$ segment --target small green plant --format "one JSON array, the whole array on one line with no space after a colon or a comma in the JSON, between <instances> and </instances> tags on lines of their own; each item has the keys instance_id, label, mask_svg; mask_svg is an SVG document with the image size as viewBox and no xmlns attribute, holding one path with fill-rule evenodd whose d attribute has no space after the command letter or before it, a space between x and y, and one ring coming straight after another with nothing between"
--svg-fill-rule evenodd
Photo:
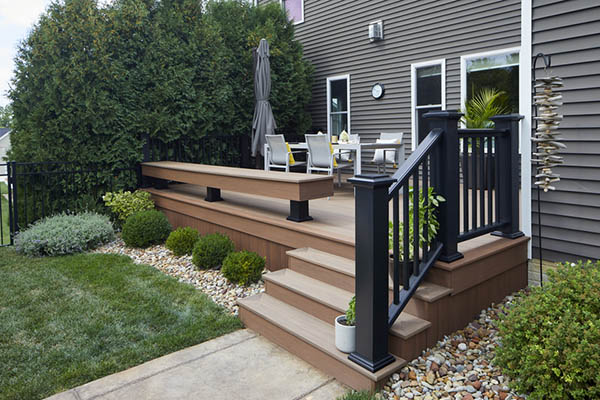
<instances>
[{"instance_id":1,"label":"small green plant","mask_svg":"<svg viewBox=\"0 0 600 400\"><path fill-rule=\"evenodd\" d=\"M483 88L466 102L462 111L465 114L461 120L465 124L467 128L492 128L495 124L489 119L494 116L508 113L509 109L505 92L494 88Z\"/></svg>"},{"instance_id":2,"label":"small green plant","mask_svg":"<svg viewBox=\"0 0 600 400\"><path fill-rule=\"evenodd\" d=\"M215 268L221 266L226 256L230 253L234 251L235 247L233 241L225 235L218 233L213 233L199 238L194 247L192 254L192 262L199 268L207 269L208 268Z\"/></svg>"},{"instance_id":3,"label":"small green plant","mask_svg":"<svg viewBox=\"0 0 600 400\"><path fill-rule=\"evenodd\" d=\"M200 237L200 235L197 230L190 227L181 227L172 232L171 232L166 242L166 247L173 252L175 256L191 255L195 244Z\"/></svg>"},{"instance_id":4,"label":"small green plant","mask_svg":"<svg viewBox=\"0 0 600 400\"><path fill-rule=\"evenodd\" d=\"M129 191L107 192L102 198L105 204L111 211L115 215L116 219L122 223L130 216L139 212L154 209L154 205L149 192L138 190L133 193Z\"/></svg>"},{"instance_id":5,"label":"small green plant","mask_svg":"<svg viewBox=\"0 0 600 400\"><path fill-rule=\"evenodd\" d=\"M345 315L346 323L349 326L354 326L356 321L355 304L356 300L356 296L353 296L349 303L348 308Z\"/></svg>"},{"instance_id":6,"label":"small green plant","mask_svg":"<svg viewBox=\"0 0 600 400\"><path fill-rule=\"evenodd\" d=\"M437 209L440 203L446 201L443 197L435 193L432 187L428 187L428 202L426 204L422 189L419 193L419 245L421 248L426 244L430 244L438 233L439 227L439 222L437 218ZM413 195L414 191L412 187L409 188L409 211L408 220L409 242L409 260L413 260L414 254L414 231L413 214L414 208ZM400 259L403 260L404 253L402 236L404 231L404 222L399 222L399 251ZM389 221L389 248L393 250L393 222ZM427 236L424 235L424 227L427 226Z\"/></svg>"},{"instance_id":7,"label":"small green plant","mask_svg":"<svg viewBox=\"0 0 600 400\"><path fill-rule=\"evenodd\" d=\"M383 398L382 396L375 394L372 393L368 391L348 391L348 392L344 394L344 395L337 398L337 400L382 400Z\"/></svg>"},{"instance_id":8,"label":"small green plant","mask_svg":"<svg viewBox=\"0 0 600 400\"><path fill-rule=\"evenodd\" d=\"M123 226L122 235L122 239L128 247L145 248L152 245L164 243L172 229L170 224L166 217L162 212L155 210L147 210L132 215L128 217Z\"/></svg>"},{"instance_id":9,"label":"small green plant","mask_svg":"<svg viewBox=\"0 0 600 400\"><path fill-rule=\"evenodd\" d=\"M16 235L15 240L15 248L17 252L30 256L54 256L72 254L89 250L115 239L115 235L112 224L107 216L86 212L79 214L60 214L46 218L35 223L26 230Z\"/></svg>"},{"instance_id":10,"label":"small green plant","mask_svg":"<svg viewBox=\"0 0 600 400\"><path fill-rule=\"evenodd\" d=\"M549 271L548 275L549 279L543 288L533 288L529 294L517 297L514 302L501 317L499 325L499 335L501 339L501 346L497 349L495 361L510 378L512 387L520 393L529 394L529 399L600 399L600 375L598 368L600 364L600 262L581 262L560 264L555 271Z\"/></svg>"},{"instance_id":11,"label":"small green plant","mask_svg":"<svg viewBox=\"0 0 600 400\"><path fill-rule=\"evenodd\" d=\"M265 266L265 259L256 253L243 250L245 251L233 252L229 253L223 262L222 272L225 277L231 282L244 285L248 285L259 281Z\"/></svg>"}]
</instances>

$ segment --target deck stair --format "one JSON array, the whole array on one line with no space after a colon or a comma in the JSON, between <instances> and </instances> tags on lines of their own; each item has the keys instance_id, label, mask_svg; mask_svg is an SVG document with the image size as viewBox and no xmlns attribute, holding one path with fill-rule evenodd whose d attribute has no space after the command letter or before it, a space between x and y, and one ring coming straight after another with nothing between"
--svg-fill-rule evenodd
<instances>
[{"instance_id":1,"label":"deck stair","mask_svg":"<svg viewBox=\"0 0 600 400\"><path fill-rule=\"evenodd\" d=\"M437 330L427 318L427 312L433 309L430 305L450 295L451 290L428 282L420 288L410 308L415 312L404 312L389 330L389 351L396 356L396 362L375 373L371 373L349 360L346 354L337 351L334 342L334 318L344 313L354 291L354 260L349 259L310 248L302 248L288 251L288 268L264 274L266 290L263 294L240 300L240 317L246 326L256 331L351 387L359 389L372 389L384 383L388 376L421 353L432 341Z\"/></svg>"}]
</instances>

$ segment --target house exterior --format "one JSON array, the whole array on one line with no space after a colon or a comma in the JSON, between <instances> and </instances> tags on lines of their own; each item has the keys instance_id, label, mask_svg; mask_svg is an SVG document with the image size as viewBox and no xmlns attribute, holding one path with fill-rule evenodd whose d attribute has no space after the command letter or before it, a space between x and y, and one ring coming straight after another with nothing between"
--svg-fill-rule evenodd
<instances>
[{"instance_id":1,"label":"house exterior","mask_svg":"<svg viewBox=\"0 0 600 400\"><path fill-rule=\"evenodd\" d=\"M522 182L521 187L522 230L533 239L533 257L537 257L537 194L532 187L530 159L531 147L529 138L532 124L531 73L532 56L540 52L551 55L552 71L565 79L562 128L568 149L564 152L565 166L556 169L562 177L555 192L541 194L544 260L600 259L600 3L594 0L555 1L551 0L481 0L401 1L281 0L281 4L295 23L297 39L303 44L305 57L315 66L313 98L310 108L313 120L313 129L336 134L343 130L360 135L362 141L375 141L381 132L403 132L408 154L428 132L422 115L431 110L460 109L462 104L482 87L493 87L505 91L511 99L510 110L525 115L521 125ZM370 40L370 25L381 24L382 39ZM384 87L383 97L374 96L373 88L377 83ZM543 63L538 62L538 76L543 73ZM260 0L258 5L276 0Z\"/></svg>"},{"instance_id":2,"label":"house exterior","mask_svg":"<svg viewBox=\"0 0 600 400\"><path fill-rule=\"evenodd\" d=\"M6 155L10 147L10 129L6 128L0 128L0 181L6 181L6 167L2 166L2 164L5 164L4 158Z\"/></svg>"}]
</instances>

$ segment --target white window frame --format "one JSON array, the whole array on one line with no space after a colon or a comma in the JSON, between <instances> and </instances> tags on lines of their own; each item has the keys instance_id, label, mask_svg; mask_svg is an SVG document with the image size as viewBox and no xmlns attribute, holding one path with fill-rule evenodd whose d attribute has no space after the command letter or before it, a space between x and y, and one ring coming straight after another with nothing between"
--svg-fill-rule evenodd
<instances>
[{"instance_id":1,"label":"white window frame","mask_svg":"<svg viewBox=\"0 0 600 400\"><path fill-rule=\"evenodd\" d=\"M300 21L293 21L294 26L295 25L303 23L305 18L304 15L304 0L300 0L301 2L301 11L302 17ZM287 10L285 10L284 4L284 0L280 0L280 4L281 6L286 12L287 14Z\"/></svg>"},{"instance_id":2,"label":"white window frame","mask_svg":"<svg viewBox=\"0 0 600 400\"><path fill-rule=\"evenodd\" d=\"M440 106L442 110L446 109L446 59L436 59L427 61L411 64L411 135L411 147L413 151L416 149L418 140L418 134L416 130L416 121L417 115L416 111L417 107L417 94L416 92L417 88L416 73L418 68L441 65L441 104L437 105L432 104L425 106L418 106L422 108L429 107Z\"/></svg>"},{"instance_id":3,"label":"white window frame","mask_svg":"<svg viewBox=\"0 0 600 400\"><path fill-rule=\"evenodd\" d=\"M345 74L343 75L334 76L326 78L327 92L327 134L331 141L331 87L330 83L333 81L342 80L347 80L347 117L348 125L347 133L351 135L351 112L350 85L351 81L350 78L350 74Z\"/></svg>"},{"instance_id":4,"label":"white window frame","mask_svg":"<svg viewBox=\"0 0 600 400\"><path fill-rule=\"evenodd\" d=\"M513 47L511 48L507 48L484 52L465 55L461 56L460 61L460 82L461 86L460 93L460 110L464 107L467 95L467 83L466 79L467 69L467 61L473 59L486 57L500 55L510 53L515 53L515 52L519 54L519 67L521 68L521 47ZM521 93L521 82L519 82L519 93ZM521 102L521 96L519 96L519 109Z\"/></svg>"}]
</instances>

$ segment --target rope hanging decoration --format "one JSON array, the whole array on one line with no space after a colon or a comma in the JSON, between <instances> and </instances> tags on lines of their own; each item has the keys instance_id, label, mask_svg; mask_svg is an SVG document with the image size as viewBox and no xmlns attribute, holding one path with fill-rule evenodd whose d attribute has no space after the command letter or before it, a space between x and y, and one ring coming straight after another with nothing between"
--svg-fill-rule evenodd
<instances>
[{"instance_id":1,"label":"rope hanging decoration","mask_svg":"<svg viewBox=\"0 0 600 400\"><path fill-rule=\"evenodd\" d=\"M536 150L533 154L536 158L531 161L537 163L537 172L535 176L536 180L534 184L540 187L546 192L549 190L555 190L553 183L560 181L560 175L553 173L552 168L562 164L564 159L557 153L562 149L567 147L561 140L558 129L560 122L564 117L556 112L562 104L562 95L560 90L563 86L563 82L561 78L556 76L549 76L536 79L534 88L535 92L534 99L534 103L537 108L537 116L533 117L538 121L536 132L532 140L536 146Z\"/></svg>"}]
</instances>

